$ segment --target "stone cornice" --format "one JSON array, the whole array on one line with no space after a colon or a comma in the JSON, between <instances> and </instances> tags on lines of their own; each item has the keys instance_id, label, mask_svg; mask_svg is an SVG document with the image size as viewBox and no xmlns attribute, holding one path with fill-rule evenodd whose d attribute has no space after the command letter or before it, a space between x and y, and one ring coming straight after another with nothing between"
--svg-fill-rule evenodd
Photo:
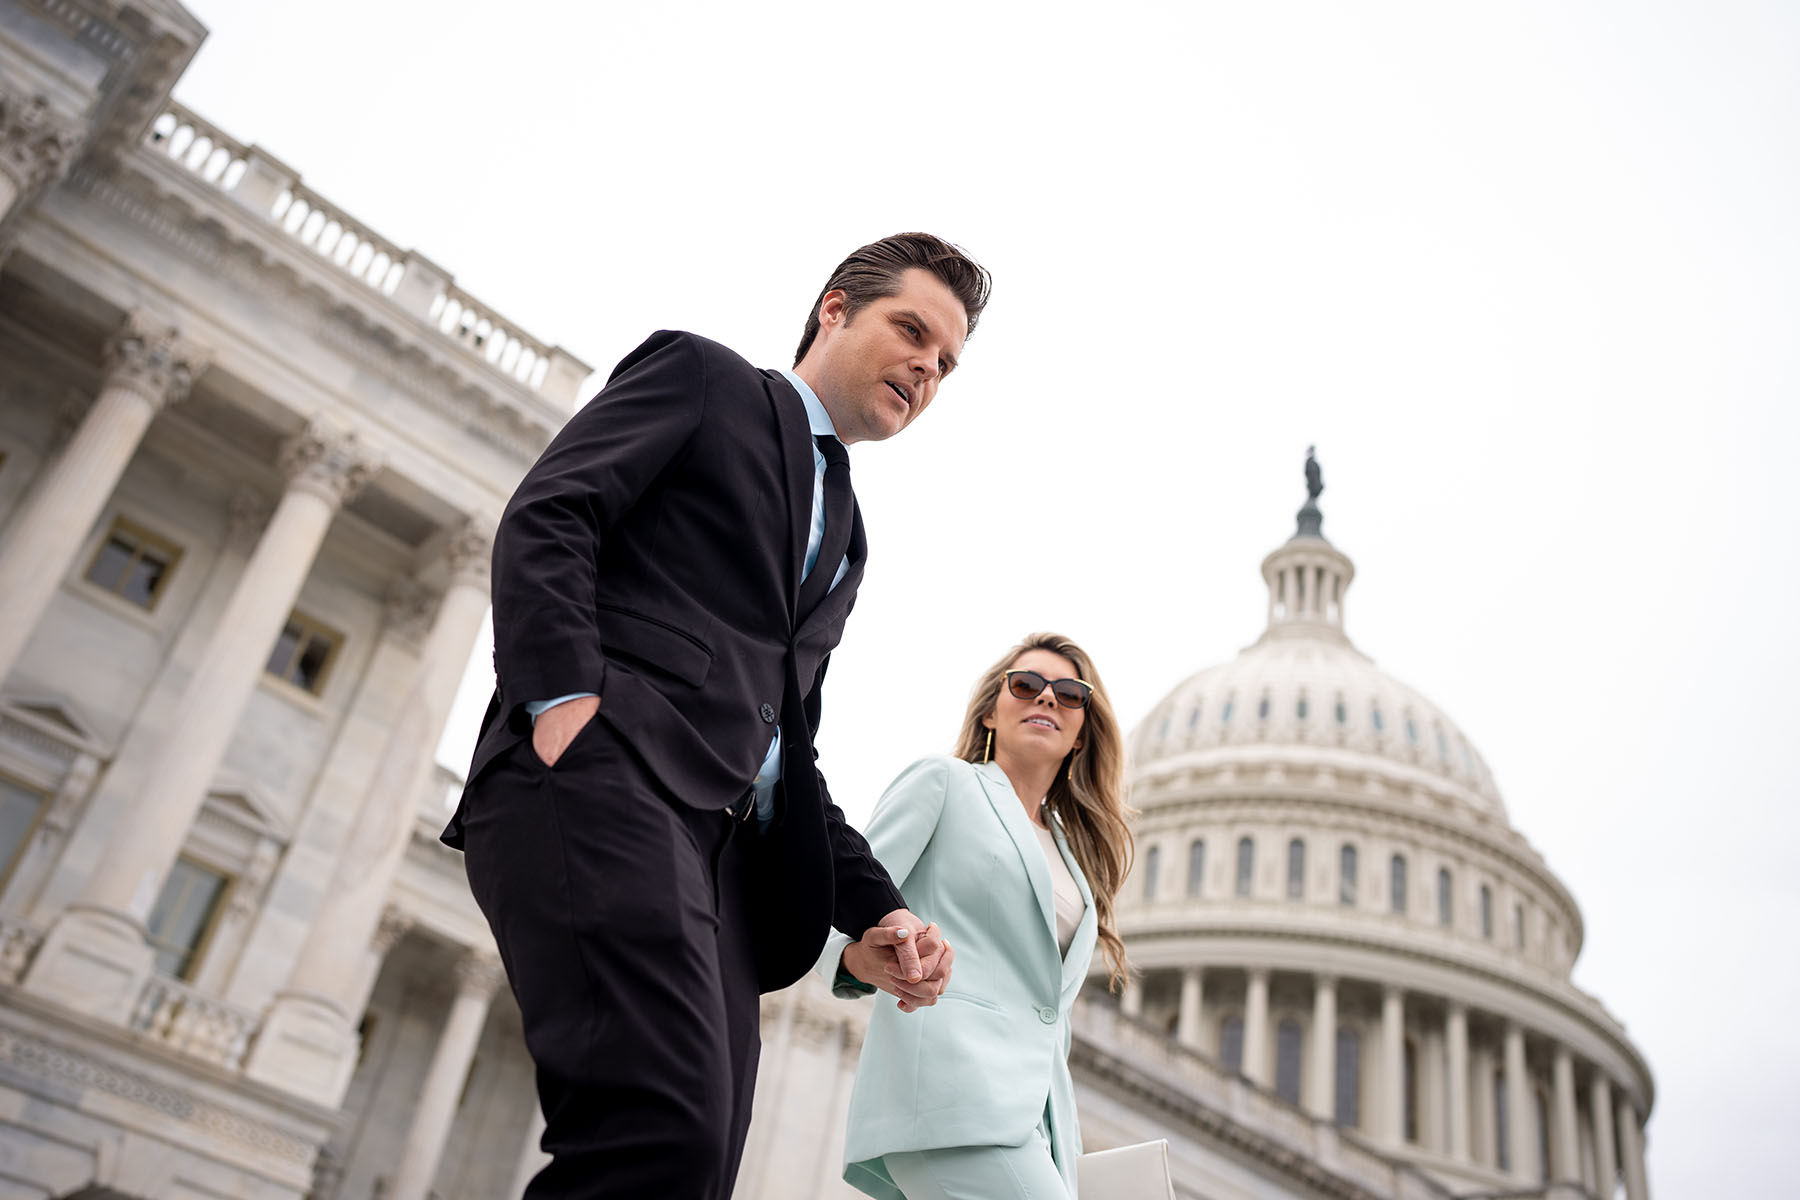
<instances>
[{"instance_id":1,"label":"stone cornice","mask_svg":"<svg viewBox=\"0 0 1800 1200\"><path fill-rule=\"evenodd\" d=\"M85 130L81 123L54 113L46 97L28 94L0 84L0 170L10 177L21 192L31 192L63 174L72 162L80 146Z\"/></svg>"}]
</instances>

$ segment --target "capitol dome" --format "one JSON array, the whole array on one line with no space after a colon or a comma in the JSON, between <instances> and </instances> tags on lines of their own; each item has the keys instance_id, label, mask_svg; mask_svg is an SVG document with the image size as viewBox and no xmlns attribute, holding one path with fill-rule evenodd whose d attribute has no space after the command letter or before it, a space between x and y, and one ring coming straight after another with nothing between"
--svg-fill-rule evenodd
<instances>
[{"instance_id":1,"label":"capitol dome","mask_svg":"<svg viewBox=\"0 0 1800 1200\"><path fill-rule=\"evenodd\" d=\"M1308 458L1309 494L1294 535L1261 564L1269 602L1265 632L1232 660L1194 673L1159 702L1129 738L1132 803L1138 808L1136 865L1119 898L1119 926L1139 975L1120 1003L1124 1011L1318 1118L1328 1119L1458 1191L1500 1191L1568 1182L1610 1200L1621 1185L1632 1200L1649 1195L1641 1173L1643 1124L1654 1098L1649 1068L1618 1022L1569 978L1584 935L1576 900L1512 825L1489 768L1468 736L1426 696L1382 671L1346 636L1343 612L1355 565L1322 534L1318 465Z\"/></svg>"}]
</instances>

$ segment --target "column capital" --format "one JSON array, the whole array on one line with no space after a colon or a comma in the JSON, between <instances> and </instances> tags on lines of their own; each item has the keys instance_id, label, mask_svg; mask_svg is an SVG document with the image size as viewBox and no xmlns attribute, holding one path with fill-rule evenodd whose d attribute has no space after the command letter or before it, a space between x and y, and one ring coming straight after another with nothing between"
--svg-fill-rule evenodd
<instances>
[{"instance_id":1,"label":"column capital","mask_svg":"<svg viewBox=\"0 0 1800 1200\"><path fill-rule=\"evenodd\" d=\"M250 552L267 523L272 510L270 505L262 495L247 488L235 490L228 502L227 545L246 554Z\"/></svg>"},{"instance_id":2,"label":"column capital","mask_svg":"<svg viewBox=\"0 0 1800 1200\"><path fill-rule=\"evenodd\" d=\"M452 587L460 585L479 587L485 591L489 585L493 538L493 526L480 516L469 516L452 531L445 548L445 557L449 567Z\"/></svg>"},{"instance_id":3,"label":"column capital","mask_svg":"<svg viewBox=\"0 0 1800 1200\"><path fill-rule=\"evenodd\" d=\"M82 123L65 118L52 109L46 96L40 94L26 95L16 90L0 86L0 169L13 179L21 191L31 191L61 176L72 163L86 132Z\"/></svg>"},{"instance_id":4,"label":"column capital","mask_svg":"<svg viewBox=\"0 0 1800 1200\"><path fill-rule=\"evenodd\" d=\"M428 633L437 607L437 596L422 586L414 577L398 576L389 583L384 595L384 628L415 648L422 644Z\"/></svg>"},{"instance_id":5,"label":"column capital","mask_svg":"<svg viewBox=\"0 0 1800 1200\"><path fill-rule=\"evenodd\" d=\"M370 948L378 955L385 955L414 924L412 917L393 905L388 905L383 908L378 924L371 937Z\"/></svg>"},{"instance_id":6,"label":"column capital","mask_svg":"<svg viewBox=\"0 0 1800 1200\"><path fill-rule=\"evenodd\" d=\"M303 430L286 439L281 448L278 463L291 489L308 491L325 500L334 508L352 499L381 466L380 456L363 444L354 432L337 428L316 416Z\"/></svg>"},{"instance_id":7,"label":"column capital","mask_svg":"<svg viewBox=\"0 0 1800 1200\"><path fill-rule=\"evenodd\" d=\"M505 981L505 974L498 956L486 950L471 949L464 952L456 962L453 971L457 994L489 998Z\"/></svg>"},{"instance_id":8,"label":"column capital","mask_svg":"<svg viewBox=\"0 0 1800 1200\"><path fill-rule=\"evenodd\" d=\"M156 408L185 399L194 379L206 366L207 356L197 348L183 341L176 327L140 310L134 310L106 343L106 388L123 388L134 393Z\"/></svg>"}]
</instances>

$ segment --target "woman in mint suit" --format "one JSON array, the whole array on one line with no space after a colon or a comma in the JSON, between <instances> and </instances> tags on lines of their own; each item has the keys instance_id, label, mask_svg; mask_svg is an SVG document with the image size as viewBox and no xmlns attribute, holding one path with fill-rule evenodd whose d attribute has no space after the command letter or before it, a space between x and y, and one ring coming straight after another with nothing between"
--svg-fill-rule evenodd
<instances>
[{"instance_id":1,"label":"woman in mint suit","mask_svg":"<svg viewBox=\"0 0 1800 1200\"><path fill-rule=\"evenodd\" d=\"M985 672L971 697L955 756L922 759L905 770L883 796L865 830L870 845L919 918L936 923L955 952L954 971L937 1004L904 1015L885 1001L871 1017L851 1098L844 1178L861 1191L884 1200L1073 1200L1080 1139L1068 1062L1069 1013L1097 943L1104 949L1114 985L1122 983L1126 966L1112 901L1129 868L1132 844L1123 799L1123 738L1088 655L1065 637L1039 633L1028 638ZM818 969L840 995L871 991L886 966L842 934L833 934Z\"/></svg>"}]
</instances>

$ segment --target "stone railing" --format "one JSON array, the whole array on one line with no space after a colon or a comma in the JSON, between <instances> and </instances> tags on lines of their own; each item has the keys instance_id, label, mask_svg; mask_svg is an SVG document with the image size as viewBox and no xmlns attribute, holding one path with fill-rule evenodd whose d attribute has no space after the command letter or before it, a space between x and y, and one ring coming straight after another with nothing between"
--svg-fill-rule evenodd
<instances>
[{"instance_id":1,"label":"stone railing","mask_svg":"<svg viewBox=\"0 0 1800 1200\"><path fill-rule=\"evenodd\" d=\"M154 976L144 985L128 1027L158 1043L229 1070L238 1070L259 1021L257 1014L202 994L186 985L166 977Z\"/></svg>"},{"instance_id":2,"label":"stone railing","mask_svg":"<svg viewBox=\"0 0 1800 1200\"><path fill-rule=\"evenodd\" d=\"M303 184L298 173L258 148L238 142L185 107L172 101L146 134L144 147L171 159L259 216L348 277L426 322L461 349L530 390L560 404L571 403L589 368L563 350L545 344L456 286L451 276L416 252L402 250Z\"/></svg>"},{"instance_id":3,"label":"stone railing","mask_svg":"<svg viewBox=\"0 0 1800 1200\"><path fill-rule=\"evenodd\" d=\"M44 934L42 930L18 917L0 915L0 984L16 984L24 974L42 941Z\"/></svg>"}]
</instances>

